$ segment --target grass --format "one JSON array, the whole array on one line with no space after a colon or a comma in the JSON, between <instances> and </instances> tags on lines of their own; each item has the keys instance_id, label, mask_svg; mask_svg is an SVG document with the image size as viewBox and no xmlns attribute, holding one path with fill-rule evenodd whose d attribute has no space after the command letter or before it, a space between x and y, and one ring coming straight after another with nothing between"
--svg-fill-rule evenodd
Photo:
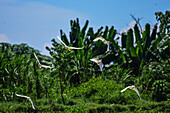
<instances>
[{"instance_id":1,"label":"grass","mask_svg":"<svg viewBox=\"0 0 170 113\"><path fill-rule=\"evenodd\" d=\"M62 104L58 104L57 101L54 101L46 103L49 100L44 101L43 99L39 100L38 99L36 103L35 101L35 107L37 112L47 112L51 111L60 112L66 112L70 113L75 112L84 112L82 113L90 112L94 113L99 112L168 112L166 113L170 112L170 103L169 101L157 102L153 102L142 100L138 100L133 104L122 105L120 104L101 104L89 102L85 102L79 98L80 99L71 99L66 101L70 101L71 104L64 105ZM21 103L14 101L12 102L1 102L0 105L0 112L9 112L7 111L14 112L33 112L34 110L32 109L30 104L26 102L27 103L21 102ZM75 104L72 104L73 103Z\"/></svg>"},{"instance_id":2,"label":"grass","mask_svg":"<svg viewBox=\"0 0 170 113\"><path fill-rule=\"evenodd\" d=\"M120 84L118 84L111 80L105 80L98 78L93 78L87 82L82 84L77 87L70 87L64 90L64 98L65 104L62 103L62 101L61 97L56 95L56 97L52 99L47 99L43 98L41 99L33 100L36 110L36 112L55 112L76 113L96 113L101 112L106 113L113 112L132 112L136 113L147 112L170 112L170 102L169 100L160 102L155 102L150 100L152 99L147 100L147 98L139 99L139 98L135 91L129 90L123 93L120 93L121 89L125 87ZM28 100L24 99L26 100L17 100L6 102L0 102L0 112L35 112L32 108L31 104ZM148 95L141 94L142 97L146 97Z\"/></svg>"},{"instance_id":3,"label":"grass","mask_svg":"<svg viewBox=\"0 0 170 113\"><path fill-rule=\"evenodd\" d=\"M141 94L142 99L139 99L139 98L135 91L129 90L125 92L121 93L120 92L125 86L118 84L112 80L104 79L100 79L99 77L97 78L93 78L88 81L88 82L80 84L79 86L75 87L69 87L65 90L63 95L65 104L63 104L61 97L57 94L53 96L54 98L46 99L42 97L41 99L35 99L33 100L35 108L36 108L36 112L52 112L79 113L96 113L101 112L105 113L110 112L132 112L136 113L147 112L145 113L152 112L163 112L167 113L170 112L170 103L169 98L167 101L163 101L159 102L154 101L145 94ZM17 100L5 102L0 102L0 112L35 112L32 108L31 103L26 99Z\"/></svg>"}]
</instances>

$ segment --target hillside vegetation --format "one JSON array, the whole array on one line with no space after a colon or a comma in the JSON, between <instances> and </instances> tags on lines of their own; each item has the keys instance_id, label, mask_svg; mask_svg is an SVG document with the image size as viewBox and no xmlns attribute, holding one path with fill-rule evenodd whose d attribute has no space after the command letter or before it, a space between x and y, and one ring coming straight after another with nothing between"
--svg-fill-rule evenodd
<instances>
[{"instance_id":1,"label":"hillside vegetation","mask_svg":"<svg viewBox=\"0 0 170 113\"><path fill-rule=\"evenodd\" d=\"M166 11L164 15L162 12L156 12L155 15L158 22L153 28L147 23L144 30L140 29L138 21L136 21L136 25L132 28L116 37L118 33L114 26L110 27L107 26L99 28L95 33L92 27L88 28L89 21L86 21L84 26L81 28L79 24L79 19L69 21L71 24L71 30L68 38L62 30L60 30L60 36L62 41L69 47L83 47L83 49L75 49L67 50L62 43L61 44L57 38L51 40L53 47L46 47L50 54L50 56L43 55L37 50L25 44L18 44L0 43L0 112L31 112L35 111L40 112L47 112L51 111L60 112L121 112L170 112L170 34L170 11ZM135 91L128 89L124 92L120 92L123 88L133 85L138 89L141 99ZM101 60L104 66L102 72L96 63L89 59L96 58ZM16 96L16 93L30 97L34 104L35 110L32 107L30 101L25 98ZM102 37L109 42L109 46L100 40L94 42L93 40L98 37ZM45 68L40 66L35 56L36 55L40 63L47 66L52 68Z\"/></svg>"}]
</instances>

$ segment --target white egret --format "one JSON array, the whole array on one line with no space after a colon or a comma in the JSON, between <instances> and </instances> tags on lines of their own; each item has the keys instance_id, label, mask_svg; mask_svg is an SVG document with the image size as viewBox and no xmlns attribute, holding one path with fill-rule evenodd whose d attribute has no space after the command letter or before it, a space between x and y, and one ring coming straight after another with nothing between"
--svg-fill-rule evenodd
<instances>
[{"instance_id":1,"label":"white egret","mask_svg":"<svg viewBox=\"0 0 170 113\"><path fill-rule=\"evenodd\" d=\"M35 108L33 104L33 102L30 97L22 95L16 94L16 96L26 98L31 102L33 110L34 109L35 111Z\"/></svg>"},{"instance_id":2,"label":"white egret","mask_svg":"<svg viewBox=\"0 0 170 113\"><path fill-rule=\"evenodd\" d=\"M122 90L120 91L123 92L129 88L130 89L135 91L138 95L140 97L140 95L138 89L133 85L131 86L129 86ZM141 99L142 98L140 98L140 99Z\"/></svg>"},{"instance_id":3,"label":"white egret","mask_svg":"<svg viewBox=\"0 0 170 113\"><path fill-rule=\"evenodd\" d=\"M107 46L107 51L109 51L110 43L110 42L105 40L104 38L100 36L100 37L95 38L93 41L95 42L99 40L100 40L105 44L107 44L108 48Z\"/></svg>"},{"instance_id":4,"label":"white egret","mask_svg":"<svg viewBox=\"0 0 170 113\"><path fill-rule=\"evenodd\" d=\"M63 42L59 36L56 37L60 40L60 42L66 47L64 48L68 50L73 49L83 49L85 47L80 48L74 47L69 47Z\"/></svg>"},{"instance_id":5,"label":"white egret","mask_svg":"<svg viewBox=\"0 0 170 113\"><path fill-rule=\"evenodd\" d=\"M100 60L96 58L91 58L93 59L89 59L92 61L96 63L97 63L98 67L99 65L100 71L102 71L104 64L103 66L102 60Z\"/></svg>"},{"instance_id":6,"label":"white egret","mask_svg":"<svg viewBox=\"0 0 170 113\"><path fill-rule=\"evenodd\" d=\"M46 68L52 68L52 67L44 65L41 64L38 58L34 52L34 55L38 63L38 67L41 68L41 67Z\"/></svg>"}]
</instances>

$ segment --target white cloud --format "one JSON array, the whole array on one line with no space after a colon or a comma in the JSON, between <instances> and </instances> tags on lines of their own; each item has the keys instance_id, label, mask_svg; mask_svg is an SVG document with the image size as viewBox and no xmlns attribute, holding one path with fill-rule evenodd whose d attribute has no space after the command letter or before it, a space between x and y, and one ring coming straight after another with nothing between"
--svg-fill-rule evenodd
<instances>
[{"instance_id":1,"label":"white cloud","mask_svg":"<svg viewBox=\"0 0 170 113\"><path fill-rule=\"evenodd\" d=\"M121 37L121 35L123 33L127 34L127 33L130 28L133 29L136 23L136 21L132 21L132 22L131 21L128 27L124 28L120 30L120 33L116 35L116 37ZM139 28L140 31L141 31L140 34L142 36L142 32L145 31L145 26L142 26L142 28L141 29ZM155 25L152 26L150 27L150 36L151 35ZM160 26L160 24L157 24L157 28L158 28L157 30L157 32L159 32L159 26ZM134 36L134 43L136 38L135 38L135 35L133 31L133 36ZM118 44L121 45L121 40L118 41ZM142 31L141 30L142 30Z\"/></svg>"},{"instance_id":2,"label":"white cloud","mask_svg":"<svg viewBox=\"0 0 170 113\"><path fill-rule=\"evenodd\" d=\"M131 27L133 29L136 23L136 21L131 21L133 22L130 22L129 26L120 30L120 34L123 33L127 33L127 32ZM150 28L151 34L155 25L151 26ZM138 29L143 31L142 32L145 30L145 26L142 26L141 30L140 28ZM157 28L159 28L160 24L157 24ZM158 30L159 32L159 29ZM142 34L141 33L141 35L142 35Z\"/></svg>"},{"instance_id":3,"label":"white cloud","mask_svg":"<svg viewBox=\"0 0 170 113\"><path fill-rule=\"evenodd\" d=\"M115 37L117 37L115 39L119 37L121 37L122 32L123 33L127 33L127 32L131 27L133 30L134 25L135 27L136 21L131 21L133 22L130 22L129 26L124 28L120 30L118 34L117 33ZM121 39L119 39L118 42L119 45L121 45Z\"/></svg>"},{"instance_id":4,"label":"white cloud","mask_svg":"<svg viewBox=\"0 0 170 113\"><path fill-rule=\"evenodd\" d=\"M46 48L47 45L49 48L53 46L52 45L51 43L45 43L42 51L41 50L41 54L45 55L50 56L49 52Z\"/></svg>"},{"instance_id":5,"label":"white cloud","mask_svg":"<svg viewBox=\"0 0 170 113\"><path fill-rule=\"evenodd\" d=\"M129 29L134 27L136 23L136 21L131 21L133 22L130 22L129 26L120 30L120 34L125 32L126 33Z\"/></svg>"},{"instance_id":6,"label":"white cloud","mask_svg":"<svg viewBox=\"0 0 170 113\"><path fill-rule=\"evenodd\" d=\"M150 27L150 35L151 35L155 25L156 25L156 24L151 26ZM158 31L159 33L159 30L160 24L157 24L157 33ZM145 26L143 26L142 29L142 31L145 31Z\"/></svg>"},{"instance_id":7,"label":"white cloud","mask_svg":"<svg viewBox=\"0 0 170 113\"><path fill-rule=\"evenodd\" d=\"M8 38L5 34L0 34L0 42L8 42L9 43L10 42Z\"/></svg>"}]
</instances>

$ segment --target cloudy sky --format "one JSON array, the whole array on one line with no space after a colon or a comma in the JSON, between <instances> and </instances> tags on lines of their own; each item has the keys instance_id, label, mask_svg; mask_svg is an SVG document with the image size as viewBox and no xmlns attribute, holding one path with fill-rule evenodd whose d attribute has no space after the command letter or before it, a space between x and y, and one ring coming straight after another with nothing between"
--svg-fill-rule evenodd
<instances>
[{"instance_id":1,"label":"cloudy sky","mask_svg":"<svg viewBox=\"0 0 170 113\"><path fill-rule=\"evenodd\" d=\"M17 44L26 43L30 46L43 52L43 54L47 54L47 51L45 51L45 46L51 46L51 39L55 38L56 35L60 35L60 29L62 29L67 35L70 30L70 20L74 19L79 18L82 28L86 20L89 20L89 27L93 27L96 30L102 26L113 26L119 31L125 29L129 26L134 23L132 18L131 18L130 14L132 14L137 18L142 18L140 22L143 27L147 23L154 25L156 21L154 13L158 11L166 12L165 11L170 9L170 0L111 0L0 0L0 42L8 42L12 44Z\"/></svg>"}]
</instances>

